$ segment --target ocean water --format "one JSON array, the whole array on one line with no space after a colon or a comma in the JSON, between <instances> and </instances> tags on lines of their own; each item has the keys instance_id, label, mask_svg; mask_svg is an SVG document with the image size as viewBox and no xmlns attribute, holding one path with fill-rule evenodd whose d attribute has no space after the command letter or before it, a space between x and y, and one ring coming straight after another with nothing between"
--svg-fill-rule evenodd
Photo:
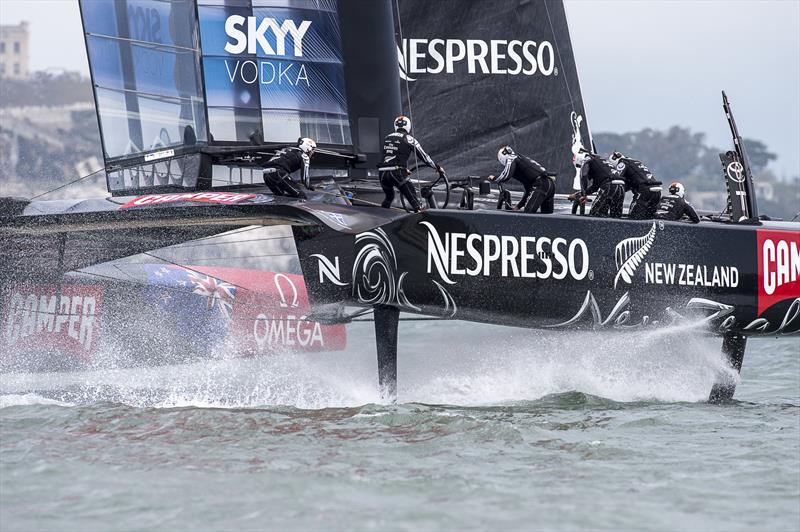
<instances>
[{"instance_id":1,"label":"ocean water","mask_svg":"<svg viewBox=\"0 0 800 532\"><path fill-rule=\"evenodd\" d=\"M220 352L218 359L183 365L38 374L0 374L0 530L208 530L291 529L382 530L501 529L800 530L800 338L750 339L735 401L717 406L704 402L717 373L728 373L719 353L720 340L675 330L625 336L534 332L453 322L402 322L398 404L381 404L376 388L374 345L370 322L349 325L348 349L343 352L280 355L241 359Z\"/></svg>"}]
</instances>

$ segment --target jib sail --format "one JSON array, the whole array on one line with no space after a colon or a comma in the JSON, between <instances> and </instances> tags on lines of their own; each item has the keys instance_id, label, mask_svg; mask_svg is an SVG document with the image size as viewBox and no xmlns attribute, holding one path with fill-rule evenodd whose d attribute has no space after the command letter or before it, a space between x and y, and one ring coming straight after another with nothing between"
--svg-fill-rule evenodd
<instances>
[{"instance_id":1,"label":"jib sail","mask_svg":"<svg viewBox=\"0 0 800 532\"><path fill-rule=\"evenodd\" d=\"M575 171L572 165L572 112L584 117L581 126L584 143L590 138L563 3L555 0L477 0L466 2L462 0L399 0L396 28L404 111L411 115L417 135L433 158L445 167L467 175L485 175L498 172L496 151L506 144L542 163L547 169L559 175L558 187L561 191L570 189Z\"/></svg>"}]
</instances>

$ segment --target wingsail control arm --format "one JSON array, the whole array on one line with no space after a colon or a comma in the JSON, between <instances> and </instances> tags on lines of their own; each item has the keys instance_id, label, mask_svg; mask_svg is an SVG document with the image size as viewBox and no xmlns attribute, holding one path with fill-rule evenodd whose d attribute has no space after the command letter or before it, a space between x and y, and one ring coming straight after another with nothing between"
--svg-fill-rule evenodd
<instances>
[{"instance_id":1,"label":"wingsail control arm","mask_svg":"<svg viewBox=\"0 0 800 532\"><path fill-rule=\"evenodd\" d=\"M734 145L734 150L719 154L728 192L728 199L727 212L731 215L733 222L757 222L759 218L752 174L743 141L738 131L726 93L722 90L723 107L730 127Z\"/></svg>"}]
</instances>

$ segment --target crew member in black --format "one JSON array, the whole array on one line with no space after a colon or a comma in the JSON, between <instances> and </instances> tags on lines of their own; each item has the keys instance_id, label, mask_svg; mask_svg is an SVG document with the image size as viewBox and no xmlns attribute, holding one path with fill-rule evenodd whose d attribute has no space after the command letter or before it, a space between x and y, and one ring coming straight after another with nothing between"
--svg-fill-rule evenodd
<instances>
[{"instance_id":1,"label":"crew member in black","mask_svg":"<svg viewBox=\"0 0 800 532\"><path fill-rule=\"evenodd\" d=\"M514 178L524 185L524 193L522 199L516 206L514 210L522 210L526 213L534 213L539 209L541 213L548 214L553 213L554 207L555 183L555 176L534 160L520 154L516 154L510 146L504 146L497 153L498 160L504 167L502 172L499 176L489 175L488 180L500 183Z\"/></svg>"},{"instance_id":2,"label":"crew member in black","mask_svg":"<svg viewBox=\"0 0 800 532\"><path fill-rule=\"evenodd\" d=\"M614 151L609 158L609 161L619 173L625 182L625 190L633 191L633 199L628 214L629 219L653 219L658 208L661 197L662 183L654 178L648 167L641 162Z\"/></svg>"},{"instance_id":3,"label":"crew member in black","mask_svg":"<svg viewBox=\"0 0 800 532\"><path fill-rule=\"evenodd\" d=\"M686 215L692 223L699 223L700 219L693 207L684 199L685 189L681 183L677 182L670 183L668 191L670 195L663 197L660 202L655 217L658 219L675 221L680 220Z\"/></svg>"},{"instance_id":4,"label":"crew member in black","mask_svg":"<svg viewBox=\"0 0 800 532\"><path fill-rule=\"evenodd\" d=\"M389 208L393 202L395 194L394 189L398 189L414 212L419 212L421 208L419 200L409 178L411 172L408 168L408 162L410 157L415 154L428 166L442 173L443 169L435 164L416 139L410 135L411 127L411 120L405 116L400 116L395 119L395 131L385 137L383 148L383 160L378 166L380 182L385 195L382 207Z\"/></svg>"},{"instance_id":5,"label":"crew member in black","mask_svg":"<svg viewBox=\"0 0 800 532\"><path fill-rule=\"evenodd\" d=\"M590 216L621 218L625 191L624 186L624 181L614 167L607 160L586 151L581 151L576 156L575 164L581 168L581 191L575 194L580 196L581 203L585 203L588 195L597 193L590 211Z\"/></svg>"},{"instance_id":6,"label":"crew member in black","mask_svg":"<svg viewBox=\"0 0 800 532\"><path fill-rule=\"evenodd\" d=\"M299 170L301 171L301 181L306 189L313 190L310 184L310 177L309 173L310 159L316 147L316 142L310 138L299 138L297 147L288 147L280 150L266 163L263 176L265 183L275 195L280 196L286 195L293 197L306 198L305 194L291 178L291 174Z\"/></svg>"}]
</instances>

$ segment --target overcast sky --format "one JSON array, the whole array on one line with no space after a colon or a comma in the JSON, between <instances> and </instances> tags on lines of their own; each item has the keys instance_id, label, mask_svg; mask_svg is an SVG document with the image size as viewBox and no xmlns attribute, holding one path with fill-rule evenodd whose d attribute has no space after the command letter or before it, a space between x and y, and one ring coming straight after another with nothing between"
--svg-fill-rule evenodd
<instances>
[{"instance_id":1,"label":"overcast sky","mask_svg":"<svg viewBox=\"0 0 800 532\"><path fill-rule=\"evenodd\" d=\"M742 135L764 141L780 157L773 167L780 176L800 175L800 0L673 0L651 1L617 0L565 0L588 119L592 131L628 132L647 127L663 129L676 124L707 133L710 144L727 149L731 142L721 106L720 89L727 90ZM31 66L34 71L52 67L88 72L77 0L0 0L0 24L13 24L25 19L32 25Z\"/></svg>"}]
</instances>

